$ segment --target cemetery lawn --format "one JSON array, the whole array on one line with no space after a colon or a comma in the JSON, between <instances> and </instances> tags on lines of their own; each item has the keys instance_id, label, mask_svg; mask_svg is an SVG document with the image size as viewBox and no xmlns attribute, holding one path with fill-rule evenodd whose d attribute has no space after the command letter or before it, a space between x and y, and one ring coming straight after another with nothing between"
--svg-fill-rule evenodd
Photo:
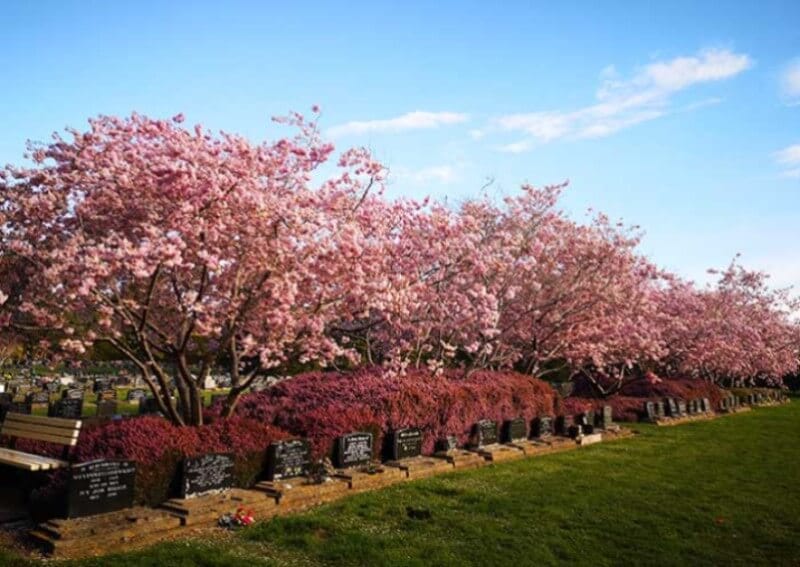
<instances>
[{"instance_id":1,"label":"cemetery lawn","mask_svg":"<svg viewBox=\"0 0 800 567\"><path fill-rule=\"evenodd\" d=\"M719 565L797 565L800 561L800 399L791 404L673 427L635 425L640 434L635 438L590 446L579 450L455 473L354 496L301 515L276 519L236 534L197 541L166 543L141 552L73 563L69 565L123 566L150 565L546 565L563 563L587 565ZM411 519L406 507L431 510L431 519Z\"/></svg>"}]
</instances>

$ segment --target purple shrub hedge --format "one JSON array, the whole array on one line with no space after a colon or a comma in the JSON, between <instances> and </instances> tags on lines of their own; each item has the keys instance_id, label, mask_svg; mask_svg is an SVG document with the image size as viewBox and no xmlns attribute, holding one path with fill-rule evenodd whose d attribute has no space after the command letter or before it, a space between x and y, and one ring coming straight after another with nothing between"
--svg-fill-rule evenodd
<instances>
[{"instance_id":1,"label":"purple shrub hedge","mask_svg":"<svg viewBox=\"0 0 800 567\"><path fill-rule=\"evenodd\" d=\"M375 369L365 369L349 373L333 373L313 372L297 376L265 391L248 395L238 405L238 415L273 425L294 435L309 438L317 458L330 455L335 438L353 431L364 430L376 433L375 449L382 447L384 437L393 430L405 427L419 427L424 433L423 452L432 452L437 439L454 434L462 444L467 442L474 423L482 419L492 419L499 422L519 416L529 421L541 414L554 414L558 397L549 384L532 377L512 372L477 372L465 378L462 372L451 370L438 377L422 371L398 376Z\"/></svg>"}]
</instances>

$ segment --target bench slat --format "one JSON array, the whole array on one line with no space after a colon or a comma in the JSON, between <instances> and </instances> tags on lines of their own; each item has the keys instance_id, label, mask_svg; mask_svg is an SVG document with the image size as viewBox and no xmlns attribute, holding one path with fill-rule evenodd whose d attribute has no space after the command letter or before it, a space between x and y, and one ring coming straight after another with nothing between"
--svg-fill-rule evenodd
<instances>
[{"instance_id":1,"label":"bench slat","mask_svg":"<svg viewBox=\"0 0 800 567\"><path fill-rule=\"evenodd\" d=\"M41 433L68 438L77 438L80 433L80 429L69 429L57 427L52 427L45 425L39 425L16 423L12 423L6 426L5 423L2 429L2 434L6 434L5 431L7 428L11 428L15 430L28 431L37 433Z\"/></svg>"},{"instance_id":2,"label":"bench slat","mask_svg":"<svg viewBox=\"0 0 800 567\"><path fill-rule=\"evenodd\" d=\"M82 424L82 420L77 420L62 418L37 416L12 412L6 413L5 423L12 422L18 422L51 426L54 427L70 428L79 429Z\"/></svg>"},{"instance_id":3,"label":"bench slat","mask_svg":"<svg viewBox=\"0 0 800 567\"><path fill-rule=\"evenodd\" d=\"M77 437L36 432L34 432L29 429L20 429L16 426L4 426L2 430L2 434L11 437L20 438L43 441L64 445L76 446L77 442Z\"/></svg>"},{"instance_id":4,"label":"bench slat","mask_svg":"<svg viewBox=\"0 0 800 567\"><path fill-rule=\"evenodd\" d=\"M30 471L49 470L63 467L68 465L67 461L34 455L9 449L0 448L0 464L4 464Z\"/></svg>"}]
</instances>

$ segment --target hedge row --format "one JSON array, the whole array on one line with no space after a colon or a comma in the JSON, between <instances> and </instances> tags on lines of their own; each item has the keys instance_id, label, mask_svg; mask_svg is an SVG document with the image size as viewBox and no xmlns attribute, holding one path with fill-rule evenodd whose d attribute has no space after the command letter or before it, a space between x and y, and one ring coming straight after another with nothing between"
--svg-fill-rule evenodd
<instances>
[{"instance_id":1,"label":"hedge row","mask_svg":"<svg viewBox=\"0 0 800 567\"><path fill-rule=\"evenodd\" d=\"M564 412L568 414L578 414L591 409L599 410L603 405L610 405L613 409L613 418L617 421L637 422L643 415L645 401L661 401L665 398L669 397L687 400L693 399L706 398L710 401L712 408L718 408L721 400L729 393L712 383L695 379L670 379L652 383L646 380L641 380L628 384L621 390L620 394L606 399L600 399L591 397L575 396L567 398L563 401Z\"/></svg>"},{"instance_id":2,"label":"hedge row","mask_svg":"<svg viewBox=\"0 0 800 567\"><path fill-rule=\"evenodd\" d=\"M266 391L248 395L238 406L239 415L273 425L294 435L308 438L317 457L329 456L335 438L353 431L362 430L374 433L376 450L383 446L385 436L391 431L405 427L419 427L424 435L423 452L432 452L436 440L451 435L457 436L460 443L467 443L473 424L482 419L491 419L499 422L516 417L522 417L529 421L540 415L554 415L557 411L558 396L548 383L514 372L477 372L465 378L462 371L451 370L438 377L425 372L413 372L400 377L377 369L365 370L349 373L308 373L283 382Z\"/></svg>"}]
</instances>

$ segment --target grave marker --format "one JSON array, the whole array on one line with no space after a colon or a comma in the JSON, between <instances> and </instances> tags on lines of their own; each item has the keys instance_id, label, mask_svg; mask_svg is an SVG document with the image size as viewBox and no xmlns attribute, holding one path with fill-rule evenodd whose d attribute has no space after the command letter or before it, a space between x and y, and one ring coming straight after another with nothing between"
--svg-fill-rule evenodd
<instances>
[{"instance_id":1,"label":"grave marker","mask_svg":"<svg viewBox=\"0 0 800 567\"><path fill-rule=\"evenodd\" d=\"M70 419L81 419L83 408L83 399L61 399L50 405L48 412L48 417L54 417Z\"/></svg>"},{"instance_id":2,"label":"grave marker","mask_svg":"<svg viewBox=\"0 0 800 567\"><path fill-rule=\"evenodd\" d=\"M400 460L420 456L422 452L423 435L421 430L417 428L405 428L393 432L391 436L391 460Z\"/></svg>"},{"instance_id":3,"label":"grave marker","mask_svg":"<svg viewBox=\"0 0 800 567\"><path fill-rule=\"evenodd\" d=\"M483 447L487 445L495 444L499 442L497 423L492 420L485 419L476 423L473 429L473 445L476 447Z\"/></svg>"},{"instance_id":4,"label":"grave marker","mask_svg":"<svg viewBox=\"0 0 800 567\"><path fill-rule=\"evenodd\" d=\"M347 468L365 465L371 462L373 454L373 434L364 432L356 432L338 438L336 446L335 458L335 465L339 468Z\"/></svg>"},{"instance_id":5,"label":"grave marker","mask_svg":"<svg viewBox=\"0 0 800 567\"><path fill-rule=\"evenodd\" d=\"M111 512L131 507L133 504L136 467L135 463L131 461L100 460L71 466L69 471L67 509L67 517L75 518Z\"/></svg>"},{"instance_id":6,"label":"grave marker","mask_svg":"<svg viewBox=\"0 0 800 567\"><path fill-rule=\"evenodd\" d=\"M233 486L234 459L232 455L221 453L211 453L197 457L184 459L182 466L180 497L186 499L223 491L229 489Z\"/></svg>"},{"instance_id":7,"label":"grave marker","mask_svg":"<svg viewBox=\"0 0 800 567\"><path fill-rule=\"evenodd\" d=\"M528 433L526 421L522 417L505 421L503 425L503 442L510 443L527 440L528 438Z\"/></svg>"},{"instance_id":8,"label":"grave marker","mask_svg":"<svg viewBox=\"0 0 800 567\"><path fill-rule=\"evenodd\" d=\"M266 477L268 481L282 480L288 478L306 476L311 469L311 449L307 440L293 440L274 442L270 444L267 453Z\"/></svg>"}]
</instances>

